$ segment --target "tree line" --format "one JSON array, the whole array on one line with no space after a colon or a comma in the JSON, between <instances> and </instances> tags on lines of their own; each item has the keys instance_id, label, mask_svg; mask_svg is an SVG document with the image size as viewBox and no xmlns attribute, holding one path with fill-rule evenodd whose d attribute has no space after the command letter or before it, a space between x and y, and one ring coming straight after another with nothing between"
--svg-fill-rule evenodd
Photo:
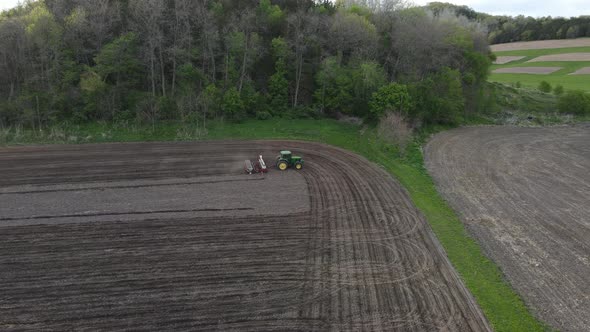
<instances>
[{"instance_id":1,"label":"tree line","mask_svg":"<svg viewBox=\"0 0 590 332\"><path fill-rule=\"evenodd\" d=\"M478 12L467 6L461 6L448 3L437 2L433 2L424 7L436 14L443 13L449 11L457 15L479 23L487 29L488 33L488 41L492 44L526 41L581 38L582 37L590 37L590 16L583 16L567 18L561 17L543 17L535 18L528 16L520 15L515 17L507 16L496 16Z\"/></svg>"},{"instance_id":2,"label":"tree line","mask_svg":"<svg viewBox=\"0 0 590 332\"><path fill-rule=\"evenodd\" d=\"M489 40L492 44L522 41L547 40L558 39L569 39L585 37L590 37L590 16L585 16L569 18L563 18L559 17L555 18L549 17L533 18L520 15L516 17L509 17L505 16L497 17L488 20Z\"/></svg>"},{"instance_id":3,"label":"tree line","mask_svg":"<svg viewBox=\"0 0 590 332\"><path fill-rule=\"evenodd\" d=\"M216 118L238 121L254 117L263 119L275 116L312 117L345 115L374 119L389 111L397 112L417 123L456 123L477 110L485 93L483 87L491 60L487 37L480 25L453 15L436 15L426 8L408 7L398 0L365 1L249 0L42 0L29 2L0 14L0 126L23 125L35 128L62 121L156 121L173 119L201 123Z\"/></svg>"}]
</instances>

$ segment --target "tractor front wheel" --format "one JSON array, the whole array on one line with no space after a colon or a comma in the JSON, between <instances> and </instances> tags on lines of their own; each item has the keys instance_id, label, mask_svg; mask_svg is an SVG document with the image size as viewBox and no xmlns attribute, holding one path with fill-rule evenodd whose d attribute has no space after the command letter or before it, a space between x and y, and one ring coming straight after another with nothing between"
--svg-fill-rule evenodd
<instances>
[{"instance_id":1,"label":"tractor front wheel","mask_svg":"<svg viewBox=\"0 0 590 332\"><path fill-rule=\"evenodd\" d=\"M297 170L301 170L303 168L303 164L299 163L296 163L295 165L295 169Z\"/></svg>"},{"instance_id":2,"label":"tractor front wheel","mask_svg":"<svg viewBox=\"0 0 590 332\"><path fill-rule=\"evenodd\" d=\"M288 167L288 166L287 162L283 161L279 161L279 163L277 165L278 169L282 171L285 171Z\"/></svg>"}]
</instances>

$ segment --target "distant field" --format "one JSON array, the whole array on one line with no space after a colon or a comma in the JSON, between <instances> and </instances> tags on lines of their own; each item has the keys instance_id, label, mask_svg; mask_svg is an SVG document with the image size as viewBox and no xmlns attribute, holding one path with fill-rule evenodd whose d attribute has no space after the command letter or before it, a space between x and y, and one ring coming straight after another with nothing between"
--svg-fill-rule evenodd
<instances>
[{"instance_id":1,"label":"distant field","mask_svg":"<svg viewBox=\"0 0 590 332\"><path fill-rule=\"evenodd\" d=\"M497 58L494 64L506 64L511 62L520 60L524 58L524 56L497 56Z\"/></svg>"},{"instance_id":2,"label":"distant field","mask_svg":"<svg viewBox=\"0 0 590 332\"><path fill-rule=\"evenodd\" d=\"M500 51L495 51L496 57L514 57L519 56L524 57L513 61L502 64L494 64L491 69L490 81L511 84L515 84L519 81L524 87L536 88L541 81L546 81L553 86L561 85L567 90L579 90L590 91L590 75L569 75L586 67L590 67L590 61L531 61L538 57L545 56L558 57L562 54L585 53L590 53L590 38L578 40L578 43L587 42L589 46L579 47L554 48ZM552 73L543 75L535 74L511 73L493 73L498 69L509 70L517 67L559 67L562 68ZM492 51L502 46L500 49L509 49L508 44L492 45ZM534 46L539 46L539 44L528 44ZM582 55L579 59L585 59ZM524 43L513 43L522 45Z\"/></svg>"},{"instance_id":3,"label":"distant field","mask_svg":"<svg viewBox=\"0 0 590 332\"><path fill-rule=\"evenodd\" d=\"M536 58L530 60L527 62L537 62L558 61L562 62L565 61L579 62L590 61L590 53L580 52L572 53L552 54L540 56Z\"/></svg>"},{"instance_id":4,"label":"distant field","mask_svg":"<svg viewBox=\"0 0 590 332\"><path fill-rule=\"evenodd\" d=\"M513 67L501 68L494 70L494 73L498 73L521 74L542 74L544 75L553 73L557 71L561 70L561 67L550 67Z\"/></svg>"},{"instance_id":5,"label":"distant field","mask_svg":"<svg viewBox=\"0 0 590 332\"><path fill-rule=\"evenodd\" d=\"M508 43L492 45L491 48L493 52L498 52L518 50L524 50L547 49L565 48L572 47L585 47L590 46L590 38L580 38L576 39L556 40L531 41L529 42L520 42Z\"/></svg>"}]
</instances>

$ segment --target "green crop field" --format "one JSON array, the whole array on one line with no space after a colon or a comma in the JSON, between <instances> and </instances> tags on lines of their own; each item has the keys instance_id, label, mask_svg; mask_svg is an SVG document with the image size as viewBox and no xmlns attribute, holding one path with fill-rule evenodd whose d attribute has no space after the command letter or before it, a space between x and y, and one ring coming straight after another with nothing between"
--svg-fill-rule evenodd
<instances>
[{"instance_id":1,"label":"green crop field","mask_svg":"<svg viewBox=\"0 0 590 332\"><path fill-rule=\"evenodd\" d=\"M511 84L515 84L519 81L523 87L537 88L541 81L545 81L551 84L551 86L561 85L567 90L579 90L590 91L590 75L568 75L584 67L590 67L590 61L562 61L540 62L526 62L532 59L544 55L575 53L590 53L590 47L578 47L574 48L542 49L511 51L495 52L495 56L526 56L522 59L505 64L492 65L491 71L501 68L526 67L562 67L562 69L548 75L532 74L500 73L491 73L489 81Z\"/></svg>"}]
</instances>

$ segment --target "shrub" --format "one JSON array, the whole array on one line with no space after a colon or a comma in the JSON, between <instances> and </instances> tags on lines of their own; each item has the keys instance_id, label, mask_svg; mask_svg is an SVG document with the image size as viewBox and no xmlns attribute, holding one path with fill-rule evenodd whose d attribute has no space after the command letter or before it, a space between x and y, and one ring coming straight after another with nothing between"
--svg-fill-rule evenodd
<instances>
[{"instance_id":1,"label":"shrub","mask_svg":"<svg viewBox=\"0 0 590 332\"><path fill-rule=\"evenodd\" d=\"M321 113L320 112L317 108L310 106L296 106L298 107L290 108L286 115L288 118L297 119L317 119L321 117Z\"/></svg>"},{"instance_id":2,"label":"shrub","mask_svg":"<svg viewBox=\"0 0 590 332\"><path fill-rule=\"evenodd\" d=\"M129 121L133 120L135 116L135 114L133 111L126 109L128 110L122 110L115 113L112 120L117 123Z\"/></svg>"},{"instance_id":3,"label":"shrub","mask_svg":"<svg viewBox=\"0 0 590 332\"><path fill-rule=\"evenodd\" d=\"M379 137L385 142L397 146L401 152L404 152L412 136L412 128L402 114L398 112L387 112L380 120L377 130Z\"/></svg>"},{"instance_id":4,"label":"shrub","mask_svg":"<svg viewBox=\"0 0 590 332\"><path fill-rule=\"evenodd\" d=\"M272 116L269 111L257 111L256 114L256 119L261 120L267 120L273 117Z\"/></svg>"},{"instance_id":5,"label":"shrub","mask_svg":"<svg viewBox=\"0 0 590 332\"><path fill-rule=\"evenodd\" d=\"M590 95L582 91L573 90L575 91L568 91L560 96L558 100L558 110L562 113L572 114L579 115L585 115L590 114Z\"/></svg>"},{"instance_id":6,"label":"shrub","mask_svg":"<svg viewBox=\"0 0 590 332\"><path fill-rule=\"evenodd\" d=\"M552 89L551 85L547 82L545 81L541 81L539 84L538 89L543 92L548 93L550 93Z\"/></svg>"},{"instance_id":7,"label":"shrub","mask_svg":"<svg viewBox=\"0 0 590 332\"><path fill-rule=\"evenodd\" d=\"M369 103L370 108L370 112L375 118L379 118L387 112L395 112L408 114L412 105L411 98L406 85L395 83L391 83L382 87L376 92L372 94L372 97Z\"/></svg>"},{"instance_id":8,"label":"shrub","mask_svg":"<svg viewBox=\"0 0 590 332\"><path fill-rule=\"evenodd\" d=\"M554 89L553 88L553 93L558 96L562 95L564 91L564 89L562 85L556 85Z\"/></svg>"}]
</instances>

